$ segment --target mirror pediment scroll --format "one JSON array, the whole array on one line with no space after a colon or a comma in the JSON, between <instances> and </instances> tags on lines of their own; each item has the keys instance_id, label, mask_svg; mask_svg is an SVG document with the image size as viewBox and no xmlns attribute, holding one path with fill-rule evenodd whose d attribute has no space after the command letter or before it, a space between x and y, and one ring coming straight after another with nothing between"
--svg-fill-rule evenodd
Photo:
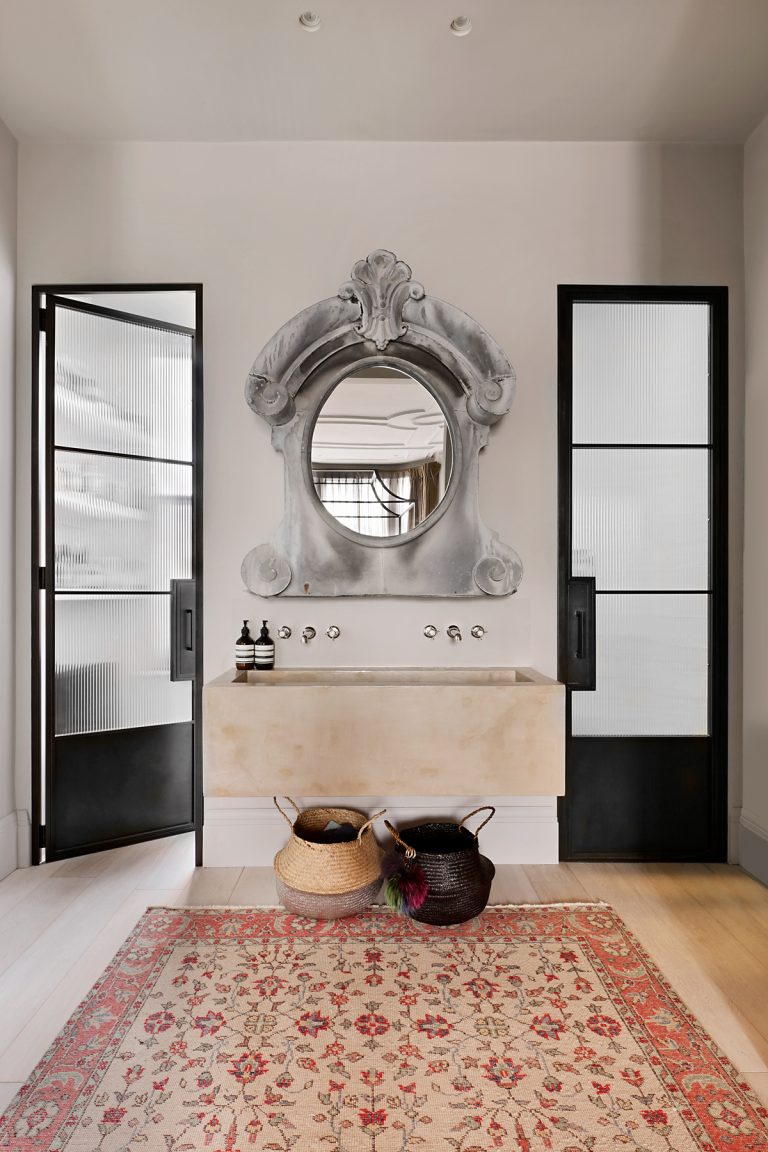
<instances>
[{"instance_id":1,"label":"mirror pediment scroll","mask_svg":"<svg viewBox=\"0 0 768 1152\"><path fill-rule=\"evenodd\" d=\"M335 296L309 307L285 324L260 352L247 378L245 392L247 405L272 427L272 443L285 459L285 511L273 539L250 550L242 564L245 587L261 596L453 596L510 595L519 585L523 570L518 554L480 521L478 454L487 442L488 428L509 411L515 392L515 375L502 349L477 323L459 309L427 294L405 263L386 250L378 250L356 263Z\"/></svg>"}]
</instances>

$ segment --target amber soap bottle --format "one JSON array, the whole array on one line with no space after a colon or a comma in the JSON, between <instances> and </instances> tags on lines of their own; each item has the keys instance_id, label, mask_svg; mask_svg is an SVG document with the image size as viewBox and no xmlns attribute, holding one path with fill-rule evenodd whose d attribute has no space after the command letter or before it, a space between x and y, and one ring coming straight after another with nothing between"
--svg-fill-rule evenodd
<instances>
[{"instance_id":1,"label":"amber soap bottle","mask_svg":"<svg viewBox=\"0 0 768 1152\"><path fill-rule=\"evenodd\" d=\"M268 631L266 620L264 620L262 626L259 637L255 640L254 651L255 666L256 670L270 670L274 668L275 652L275 645Z\"/></svg>"}]
</instances>

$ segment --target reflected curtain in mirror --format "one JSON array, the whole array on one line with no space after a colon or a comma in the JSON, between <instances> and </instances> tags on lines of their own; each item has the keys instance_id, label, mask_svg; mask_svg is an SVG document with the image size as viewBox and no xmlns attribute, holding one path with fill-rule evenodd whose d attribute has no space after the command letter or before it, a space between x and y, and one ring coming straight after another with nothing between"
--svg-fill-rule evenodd
<instances>
[{"instance_id":1,"label":"reflected curtain in mirror","mask_svg":"<svg viewBox=\"0 0 768 1152\"><path fill-rule=\"evenodd\" d=\"M380 468L347 470L313 469L313 480L318 496L328 512L349 529L365 535L382 537L402 535L424 520L437 506L441 497L440 485L441 465L438 461L427 461L417 466L399 470Z\"/></svg>"}]
</instances>

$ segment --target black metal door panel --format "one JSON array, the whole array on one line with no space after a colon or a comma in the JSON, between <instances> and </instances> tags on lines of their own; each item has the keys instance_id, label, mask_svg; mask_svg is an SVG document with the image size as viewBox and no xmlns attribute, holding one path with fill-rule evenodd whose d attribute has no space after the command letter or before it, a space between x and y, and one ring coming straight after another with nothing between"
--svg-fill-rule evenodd
<instances>
[{"instance_id":1,"label":"black metal door panel","mask_svg":"<svg viewBox=\"0 0 768 1152\"><path fill-rule=\"evenodd\" d=\"M196 330L52 293L37 295L37 333L44 350L44 371L40 372L38 424L41 468L36 477L36 533L42 587L34 629L41 653L41 673L32 693L42 717L40 747L46 860L201 828L199 747L200 659L199 587L201 508L200 504L201 376ZM195 308L199 325L200 295Z\"/></svg>"},{"instance_id":2,"label":"black metal door panel","mask_svg":"<svg viewBox=\"0 0 768 1152\"><path fill-rule=\"evenodd\" d=\"M727 290L722 288L617 288L569 286L559 289L559 677L567 684L566 792L560 806L561 856L566 859L724 860L727 851Z\"/></svg>"},{"instance_id":3,"label":"black metal door panel","mask_svg":"<svg viewBox=\"0 0 768 1152\"><path fill-rule=\"evenodd\" d=\"M193 786L191 769L193 754L193 724L181 724L140 727L123 731L87 733L56 738L55 767L51 783L50 808L53 814L54 848L58 855L68 855L111 847L116 839L123 843L146 839L147 835L189 830L194 821Z\"/></svg>"},{"instance_id":4,"label":"black metal door panel","mask_svg":"<svg viewBox=\"0 0 768 1152\"><path fill-rule=\"evenodd\" d=\"M564 840L579 858L625 860L704 860L712 857L711 813L713 797L712 758L709 738L641 737L595 738L583 737L570 740L567 761L567 799L562 812Z\"/></svg>"}]
</instances>

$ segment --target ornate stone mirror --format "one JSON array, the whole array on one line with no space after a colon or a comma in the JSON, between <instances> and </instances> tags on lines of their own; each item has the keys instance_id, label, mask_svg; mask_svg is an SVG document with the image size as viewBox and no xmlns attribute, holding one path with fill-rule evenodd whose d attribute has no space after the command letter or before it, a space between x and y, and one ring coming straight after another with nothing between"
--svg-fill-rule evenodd
<instances>
[{"instance_id":1,"label":"ornate stone mirror","mask_svg":"<svg viewBox=\"0 0 768 1152\"><path fill-rule=\"evenodd\" d=\"M338 294L305 310L281 328L257 357L245 386L248 405L272 426L272 444L285 458L285 515L272 540L251 550L242 563L245 586L258 595L319 596L369 595L434 596L508 595L517 589L523 574L519 557L480 521L478 503L478 454L487 442L488 428L507 412L514 396L515 376L503 351L484 330L459 309L427 295L408 267L391 253L380 249L358 263Z\"/></svg>"}]
</instances>

